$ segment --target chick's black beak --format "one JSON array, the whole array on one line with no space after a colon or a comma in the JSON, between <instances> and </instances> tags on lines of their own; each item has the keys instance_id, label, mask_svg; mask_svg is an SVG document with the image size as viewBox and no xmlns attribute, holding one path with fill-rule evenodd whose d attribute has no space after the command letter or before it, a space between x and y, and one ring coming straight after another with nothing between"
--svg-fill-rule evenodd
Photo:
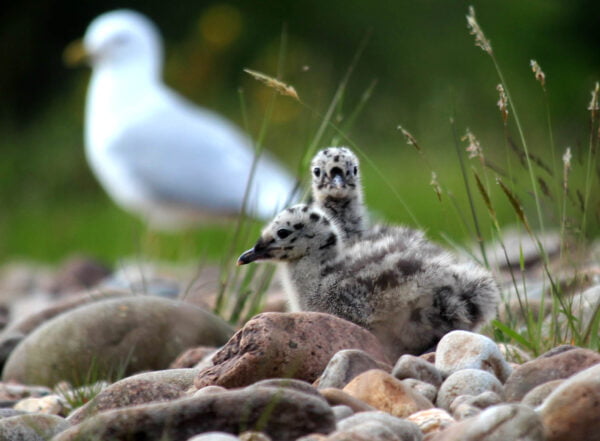
<instances>
[{"instance_id":1,"label":"chick's black beak","mask_svg":"<svg viewBox=\"0 0 600 441\"><path fill-rule=\"evenodd\" d=\"M343 171L338 167L335 167L331 169L330 173L330 177L332 185L337 188L341 188L345 184L345 180Z\"/></svg>"},{"instance_id":2,"label":"chick's black beak","mask_svg":"<svg viewBox=\"0 0 600 441\"><path fill-rule=\"evenodd\" d=\"M252 248L242 253L244 254L240 255L237 261L237 265L239 266L243 265L248 264L254 261L258 258L254 248Z\"/></svg>"},{"instance_id":3,"label":"chick's black beak","mask_svg":"<svg viewBox=\"0 0 600 441\"><path fill-rule=\"evenodd\" d=\"M270 257L268 254L268 248L262 239L259 239L253 248L246 251L241 255L239 257L237 261L237 266L248 264L257 260L266 258Z\"/></svg>"}]
</instances>

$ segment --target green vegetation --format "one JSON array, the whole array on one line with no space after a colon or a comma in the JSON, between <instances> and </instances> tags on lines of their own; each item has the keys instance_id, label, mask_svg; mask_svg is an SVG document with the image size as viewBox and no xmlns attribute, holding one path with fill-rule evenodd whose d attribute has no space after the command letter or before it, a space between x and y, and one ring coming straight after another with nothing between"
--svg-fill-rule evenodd
<instances>
[{"instance_id":1,"label":"green vegetation","mask_svg":"<svg viewBox=\"0 0 600 441\"><path fill-rule=\"evenodd\" d=\"M500 115L495 108L497 79L493 65L475 50L464 27L466 1L462 6L437 0L425 2L376 2L361 13L361 1L338 1L280 5L237 2L202 4L164 11L159 4L132 5L153 17L167 38L166 80L189 98L220 111L245 126L236 90L242 86L250 134L257 138L273 93L242 71L246 67L273 75L280 69L282 80L293 85L312 111L286 96L278 99L262 143L295 170L301 165L305 150L315 138L334 95L362 41L366 43L343 92L329 116L348 138L328 127L316 148L335 140L353 145L362 153L367 200L376 215L394 222L419 223L437 239L444 235L459 243L471 237L451 205L463 212L469 211L452 133L461 138L469 126L480 141L490 162L503 160L506 140ZM98 185L85 162L81 137L87 72L70 71L60 64L61 51L68 41L82 34L90 18L111 6L98 1L72 11L68 22L79 16L77 25L66 29L59 24L64 12L55 8L46 12L56 20L31 25L33 53L46 56L20 57L8 50L1 79L6 96L0 112L0 177L0 262L16 257L55 262L74 252L84 252L113 263L119 257L139 253L148 233L137 221L114 206ZM500 4L474 1L478 14L487 26L519 111L530 152L548 162L547 107L551 111L556 159L571 145L573 157L570 179L575 183L596 172L586 157L589 91L598 77L592 18L596 3L526 2L511 1ZM161 247L167 258L189 258L195 255L174 256L179 243L193 241L212 261L218 261L235 224L224 227L214 226L191 235L164 235ZM13 19L5 34L7 45L20 34L16 24L37 19L24 9L12 9L2 20ZM515 221L508 203L496 189L490 192L501 225ZM544 94L528 71L530 58L538 58L548 76L548 93ZM453 199L452 204L440 203L429 185L432 169ZM417 152L405 143L397 125L407 127L427 153L428 163L424 163ZM523 203L528 216L544 201L544 195L536 189L537 199L523 194ZM598 234L597 212L589 209L586 219L590 236ZM281 28L285 22L288 38L283 61L279 55ZM514 130L510 137L523 149L521 137ZM228 22L231 32L225 36L221 22ZM560 226L560 219L548 219L548 226ZM50 24L60 27L61 33L50 34ZM393 193L397 193L411 211L411 215ZM491 230L483 229L484 238L491 238ZM529 217L537 228L538 214ZM485 207L478 203L477 213L485 213ZM351 114L361 106L361 111L354 120Z\"/></svg>"},{"instance_id":2,"label":"green vegetation","mask_svg":"<svg viewBox=\"0 0 600 441\"><path fill-rule=\"evenodd\" d=\"M465 198L455 198L457 183L439 179L433 160L412 134L402 127L398 127L408 144L414 148L431 176L429 198L436 198L445 222L454 217L466 236L479 245L481 263L488 266L485 240L492 238L501 245L508 264L508 252L504 240L504 229L513 223L536 244L542 262L544 287L537 311L531 307L527 294L526 271L522 249L519 269L513 269L508 265L516 298L506 299L501 320L494 320L491 331L497 340L516 343L537 355L550 348L566 342L599 349L600 308L596 308L587 321L581 320L571 298L567 296L540 238L548 229L560 231L561 243L559 265L573 269L567 280L567 285L576 281L580 266L588 263L580 260L587 250L590 237L596 235L600 216L600 196L590 188L597 188L600 172L597 166L600 141L600 86L596 82L588 108L590 121L587 150L575 173L570 146L560 155L556 150L545 75L538 63L531 59L532 78L542 90L545 108L547 136L545 156L530 151L528 137L491 44L483 32L471 7L466 21L477 45L491 58L499 81L497 103L504 145L491 161L488 152L469 128L459 140L453 118L449 119ZM362 153L365 161L384 183L378 188L385 192L385 200L393 202L396 214L403 209L405 217L420 227L425 225L409 207L418 205L405 201L375 162L339 128L345 121L343 117L333 118L333 110L342 102L349 77L354 68L353 63L338 88L313 141L305 148L302 164L311 157L321 138L328 134ZM279 92L290 88L274 79L265 82ZM360 100L355 112L346 110L351 124L365 103ZM240 291L235 297L240 308L251 294ZM247 273L242 285L246 291L253 273ZM455 246L452 238L446 234L442 237ZM465 165L466 153L473 162ZM470 217L464 214L467 204L470 209ZM261 289L254 291L259 299ZM465 249L475 258L475 252ZM519 308L509 307L516 302ZM546 317L550 311L550 324ZM222 312L220 304L216 311Z\"/></svg>"},{"instance_id":3,"label":"green vegetation","mask_svg":"<svg viewBox=\"0 0 600 441\"><path fill-rule=\"evenodd\" d=\"M543 258L543 276L547 289L540 311L550 304L552 327L546 330L543 317L529 306L524 279L524 263L511 274L519 306L518 316L507 314L490 328L497 340L512 341L535 353L565 341L598 349L599 312L588 324L576 317L539 239L540 232L560 231L562 263L577 275L581 250L600 233L599 171L598 158L600 115L597 84L600 76L594 27L587 27L598 3L535 2L474 3L492 41L483 32L471 10L468 26L482 52L474 47L464 26L467 3L459 6L438 0L425 2L375 2L369 14L359 11L362 2L334 0L321 7L322 2L307 2L274 19L266 7L233 3L203 6L189 34L175 45L167 44L166 80L186 95L229 116L252 134L260 148L269 147L306 181L306 162L317 148L332 144L350 145L361 156L366 198L375 218L426 228L432 238L477 254L470 246L478 243L482 264L486 261L486 241L502 241L505 228L515 225L538 245ZM174 234L150 233L140 222L117 208L99 188L85 162L82 144L82 114L86 74L71 73L69 87L62 86L24 119L4 110L0 122L0 177L0 262L20 257L55 262L74 252L83 252L111 262L128 255L183 261L217 262L222 268L222 286L216 310L233 322L243 321L256 310L272 276L271 268L234 270L235 258L257 238L260 224L246 220L204 227L198 231ZM283 96L242 71L246 67L273 75L297 89L301 101ZM236 36L219 34L221 21L240 25ZM174 39L174 21L181 18L172 11L165 18L168 38Z\"/></svg>"}]
</instances>

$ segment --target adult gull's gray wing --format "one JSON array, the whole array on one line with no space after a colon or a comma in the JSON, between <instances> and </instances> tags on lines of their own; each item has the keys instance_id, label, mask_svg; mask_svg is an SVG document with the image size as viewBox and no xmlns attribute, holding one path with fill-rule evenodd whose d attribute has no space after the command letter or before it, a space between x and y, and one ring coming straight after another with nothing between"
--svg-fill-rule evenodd
<instances>
[{"instance_id":1,"label":"adult gull's gray wing","mask_svg":"<svg viewBox=\"0 0 600 441\"><path fill-rule=\"evenodd\" d=\"M239 213L247 184L254 154L251 144L238 128L212 112L197 108L180 99L173 98L167 105L154 110L128 125L111 143L109 153L119 160L131 178L157 201L184 205L192 209L223 214ZM249 213L264 218L271 216L289 200L295 185L294 181L284 169L265 154L258 162L248 203Z\"/></svg>"}]
</instances>

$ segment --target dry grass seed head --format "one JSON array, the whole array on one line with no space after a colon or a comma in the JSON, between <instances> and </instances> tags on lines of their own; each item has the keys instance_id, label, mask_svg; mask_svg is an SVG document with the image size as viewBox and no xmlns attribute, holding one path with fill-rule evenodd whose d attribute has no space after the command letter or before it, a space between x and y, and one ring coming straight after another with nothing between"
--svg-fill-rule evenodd
<instances>
[{"instance_id":1,"label":"dry grass seed head","mask_svg":"<svg viewBox=\"0 0 600 441\"><path fill-rule=\"evenodd\" d=\"M415 137L409 132L399 125L397 129L401 131L406 140L407 144L412 146L416 148L419 152L421 149L417 142Z\"/></svg>"},{"instance_id":2,"label":"dry grass seed head","mask_svg":"<svg viewBox=\"0 0 600 441\"><path fill-rule=\"evenodd\" d=\"M470 31L470 34L475 36L475 44L491 56L493 52L490 41L486 38L483 32L476 19L475 15L475 11L472 5L469 8L469 14L466 16L467 20L467 26Z\"/></svg>"},{"instance_id":3,"label":"dry grass seed head","mask_svg":"<svg viewBox=\"0 0 600 441\"><path fill-rule=\"evenodd\" d=\"M466 134L460 139L463 141L467 141L468 143L466 150L469 154L469 159L475 158L479 158L479 159L483 165L485 163L485 159L482 148L478 140L472 132L467 128Z\"/></svg>"},{"instance_id":4,"label":"dry grass seed head","mask_svg":"<svg viewBox=\"0 0 600 441\"><path fill-rule=\"evenodd\" d=\"M438 181L437 175L435 171L431 171L431 179L430 184L433 188L435 193L436 193L437 197L440 202L442 201L441 194L442 194L442 190L440 185Z\"/></svg>"},{"instance_id":5,"label":"dry grass seed head","mask_svg":"<svg viewBox=\"0 0 600 441\"><path fill-rule=\"evenodd\" d=\"M545 89L545 75L537 61L532 59L531 61L530 59L530 65L534 74L535 78L539 83L540 81L541 87Z\"/></svg>"},{"instance_id":6,"label":"dry grass seed head","mask_svg":"<svg viewBox=\"0 0 600 441\"><path fill-rule=\"evenodd\" d=\"M254 78L260 81L277 92L282 95L291 97L295 99L300 102L301 101L294 87L283 82L277 79L256 71L249 69L245 69L243 70Z\"/></svg>"},{"instance_id":7,"label":"dry grass seed head","mask_svg":"<svg viewBox=\"0 0 600 441\"><path fill-rule=\"evenodd\" d=\"M503 120L505 124L507 123L509 111L508 108L508 98L504 88L502 84L498 84L496 88L499 94L499 99L497 103L498 106L501 112Z\"/></svg>"}]
</instances>

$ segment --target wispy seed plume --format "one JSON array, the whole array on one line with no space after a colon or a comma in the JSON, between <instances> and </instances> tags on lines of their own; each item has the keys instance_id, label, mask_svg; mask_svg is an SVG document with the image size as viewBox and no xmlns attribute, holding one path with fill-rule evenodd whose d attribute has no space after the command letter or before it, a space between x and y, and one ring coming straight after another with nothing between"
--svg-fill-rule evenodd
<instances>
[{"instance_id":1,"label":"wispy seed plume","mask_svg":"<svg viewBox=\"0 0 600 441\"><path fill-rule=\"evenodd\" d=\"M496 88L499 94L499 99L497 103L503 118L504 124L506 124L508 119L509 110L508 109L508 98L504 88L502 84L498 84Z\"/></svg>"},{"instance_id":2,"label":"wispy seed plume","mask_svg":"<svg viewBox=\"0 0 600 441\"><path fill-rule=\"evenodd\" d=\"M532 59L531 61L530 59L530 65L534 74L535 78L541 85L544 90L545 88L545 75L537 61Z\"/></svg>"},{"instance_id":3,"label":"wispy seed plume","mask_svg":"<svg viewBox=\"0 0 600 441\"><path fill-rule=\"evenodd\" d=\"M436 193L437 197L440 202L442 201L442 190L438 180L437 175L435 171L431 171L431 179L430 184L433 188L435 193Z\"/></svg>"},{"instance_id":4,"label":"wispy seed plume","mask_svg":"<svg viewBox=\"0 0 600 441\"><path fill-rule=\"evenodd\" d=\"M400 125L396 128L401 131L406 140L407 144L413 146L417 151L421 151L421 148L418 143L416 139L411 133L406 130Z\"/></svg>"},{"instance_id":5,"label":"wispy seed plume","mask_svg":"<svg viewBox=\"0 0 600 441\"><path fill-rule=\"evenodd\" d=\"M491 56L493 52L490 41L486 38L483 32L476 19L475 14L474 6L470 6L468 15L466 16L467 20L467 26L470 32L470 34L475 36L475 44Z\"/></svg>"},{"instance_id":6,"label":"wispy seed plume","mask_svg":"<svg viewBox=\"0 0 600 441\"><path fill-rule=\"evenodd\" d=\"M466 150L469 154L470 159L474 158L478 158L483 165L485 163L485 159L482 148L478 140L472 132L467 128L466 134L460 139L463 141L467 141L468 143Z\"/></svg>"},{"instance_id":7,"label":"wispy seed plume","mask_svg":"<svg viewBox=\"0 0 600 441\"><path fill-rule=\"evenodd\" d=\"M275 78L269 76L260 72L249 69L244 69L244 71L250 75L255 79L260 81L280 94L286 96L293 98L300 102L301 101L294 87L283 82Z\"/></svg>"}]
</instances>

